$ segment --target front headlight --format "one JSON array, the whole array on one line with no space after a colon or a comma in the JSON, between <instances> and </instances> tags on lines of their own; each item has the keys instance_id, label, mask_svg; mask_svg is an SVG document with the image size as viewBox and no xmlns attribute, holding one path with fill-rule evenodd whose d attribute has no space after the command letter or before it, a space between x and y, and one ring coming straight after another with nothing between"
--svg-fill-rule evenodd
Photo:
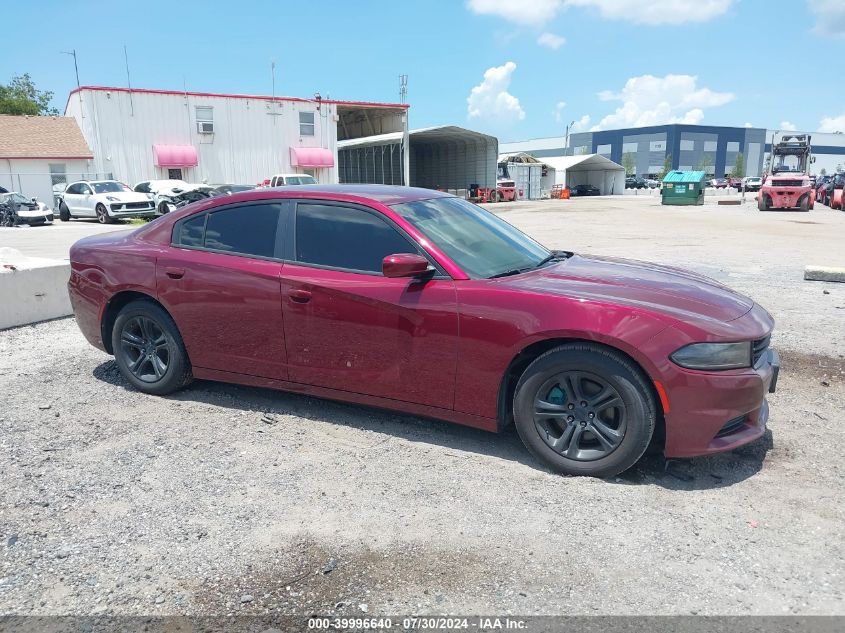
<instances>
[{"instance_id":1,"label":"front headlight","mask_svg":"<svg viewBox=\"0 0 845 633\"><path fill-rule=\"evenodd\" d=\"M114 201L119 201L119 198L112 196L106 196L106 199L109 201L116 202Z\"/></svg>"},{"instance_id":2,"label":"front headlight","mask_svg":"<svg viewBox=\"0 0 845 633\"><path fill-rule=\"evenodd\" d=\"M688 345L674 352L670 357L672 361L684 368L700 370L723 370L750 367L752 355L751 341L732 343L697 343Z\"/></svg>"}]
</instances>

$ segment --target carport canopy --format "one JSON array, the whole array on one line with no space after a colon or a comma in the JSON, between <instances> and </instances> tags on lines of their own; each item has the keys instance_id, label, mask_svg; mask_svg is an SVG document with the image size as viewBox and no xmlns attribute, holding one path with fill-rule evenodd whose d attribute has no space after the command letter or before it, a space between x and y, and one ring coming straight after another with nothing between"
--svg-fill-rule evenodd
<instances>
[{"instance_id":1,"label":"carport canopy","mask_svg":"<svg viewBox=\"0 0 845 633\"><path fill-rule=\"evenodd\" d=\"M409 131L408 136L409 185L434 189L455 190L469 188L472 183L486 188L495 186L497 169L498 141L495 137L456 126L438 126ZM338 157L340 181L349 183L402 184L404 168L403 133L397 132L367 137L338 141Z\"/></svg>"},{"instance_id":2,"label":"carport canopy","mask_svg":"<svg viewBox=\"0 0 845 633\"><path fill-rule=\"evenodd\" d=\"M556 173L556 179L555 184L570 187L581 184L588 184L598 187L603 195L616 194L624 194L625 170L622 166L599 154L586 154L582 155L555 157L543 157L542 161L554 168Z\"/></svg>"}]
</instances>

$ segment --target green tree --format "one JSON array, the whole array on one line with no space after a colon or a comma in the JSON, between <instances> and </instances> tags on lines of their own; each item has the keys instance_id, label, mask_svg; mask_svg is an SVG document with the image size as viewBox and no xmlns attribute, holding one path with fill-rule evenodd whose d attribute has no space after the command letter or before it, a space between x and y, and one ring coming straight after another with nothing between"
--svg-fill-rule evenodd
<instances>
[{"instance_id":1,"label":"green tree","mask_svg":"<svg viewBox=\"0 0 845 633\"><path fill-rule=\"evenodd\" d=\"M827 175L827 172L825 168L822 168L819 173L820 173L821 176L823 176Z\"/></svg>"},{"instance_id":2,"label":"green tree","mask_svg":"<svg viewBox=\"0 0 845 633\"><path fill-rule=\"evenodd\" d=\"M13 77L7 85L0 84L0 114L23 115L59 115L58 109L51 107L50 103L53 97L53 92L47 91L41 91L37 89L29 74L25 74Z\"/></svg>"},{"instance_id":3,"label":"green tree","mask_svg":"<svg viewBox=\"0 0 845 633\"><path fill-rule=\"evenodd\" d=\"M633 153L629 152L625 152L622 157L622 165L625 170L626 176L636 176L636 159Z\"/></svg>"},{"instance_id":4,"label":"green tree","mask_svg":"<svg viewBox=\"0 0 845 633\"><path fill-rule=\"evenodd\" d=\"M709 167L712 162L712 155L708 153L703 153L696 167L696 171L702 171L707 172Z\"/></svg>"},{"instance_id":5,"label":"green tree","mask_svg":"<svg viewBox=\"0 0 845 633\"><path fill-rule=\"evenodd\" d=\"M658 173L658 179L662 180L672 169L672 154L666 154L662 170Z\"/></svg>"},{"instance_id":6,"label":"green tree","mask_svg":"<svg viewBox=\"0 0 845 633\"><path fill-rule=\"evenodd\" d=\"M739 152L736 157L735 165L731 172L731 177L735 177L740 178L744 176L745 172L744 158L743 153Z\"/></svg>"}]
</instances>

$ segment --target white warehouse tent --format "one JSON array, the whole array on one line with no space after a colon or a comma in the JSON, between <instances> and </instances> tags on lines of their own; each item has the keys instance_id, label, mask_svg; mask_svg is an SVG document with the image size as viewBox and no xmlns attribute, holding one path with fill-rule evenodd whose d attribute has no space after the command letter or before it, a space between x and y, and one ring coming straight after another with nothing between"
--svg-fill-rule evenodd
<instances>
[{"instance_id":1,"label":"white warehouse tent","mask_svg":"<svg viewBox=\"0 0 845 633\"><path fill-rule=\"evenodd\" d=\"M405 173L410 186L448 190L469 189L471 185L495 187L497 168L498 140L494 137L455 126L441 126L414 130L408 132L408 146L403 148L403 133L397 132L347 140L338 141L338 174L340 183L405 184Z\"/></svg>"},{"instance_id":2,"label":"white warehouse tent","mask_svg":"<svg viewBox=\"0 0 845 633\"><path fill-rule=\"evenodd\" d=\"M543 162L555 168L555 184L569 187L581 184L593 185L599 189L602 195L620 195L624 194L625 176L625 171L622 166L598 154L581 155L557 157L542 157Z\"/></svg>"}]
</instances>

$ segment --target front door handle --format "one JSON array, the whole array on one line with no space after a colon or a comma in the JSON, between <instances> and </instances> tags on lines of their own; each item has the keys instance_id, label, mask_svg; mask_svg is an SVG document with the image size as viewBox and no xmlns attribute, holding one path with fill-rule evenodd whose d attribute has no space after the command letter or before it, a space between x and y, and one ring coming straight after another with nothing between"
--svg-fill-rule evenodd
<instances>
[{"instance_id":1,"label":"front door handle","mask_svg":"<svg viewBox=\"0 0 845 633\"><path fill-rule=\"evenodd\" d=\"M292 301L298 303L306 303L311 300L312 295L310 291L299 289L294 289L289 292L289 296Z\"/></svg>"},{"instance_id":2,"label":"front door handle","mask_svg":"<svg viewBox=\"0 0 845 633\"><path fill-rule=\"evenodd\" d=\"M172 279L181 279L185 273L185 269L179 268L167 267L165 270L165 274Z\"/></svg>"}]
</instances>

